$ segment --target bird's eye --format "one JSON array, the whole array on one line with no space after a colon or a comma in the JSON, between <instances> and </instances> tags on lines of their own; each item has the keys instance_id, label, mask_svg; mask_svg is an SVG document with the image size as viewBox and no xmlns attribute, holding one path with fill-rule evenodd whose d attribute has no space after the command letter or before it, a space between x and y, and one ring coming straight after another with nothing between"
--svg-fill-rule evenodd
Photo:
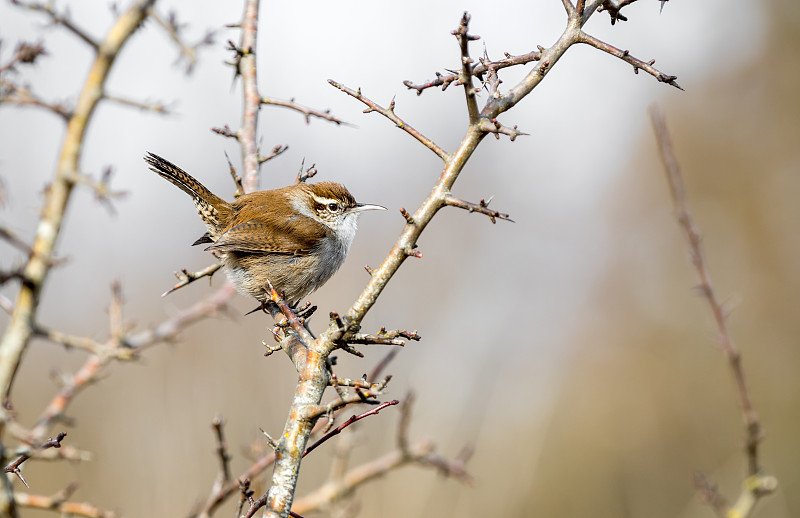
<instances>
[{"instance_id":1,"label":"bird's eye","mask_svg":"<svg viewBox=\"0 0 800 518\"><path fill-rule=\"evenodd\" d=\"M331 212L337 212L339 209L339 205L336 203L329 203L327 206L328 210Z\"/></svg>"}]
</instances>

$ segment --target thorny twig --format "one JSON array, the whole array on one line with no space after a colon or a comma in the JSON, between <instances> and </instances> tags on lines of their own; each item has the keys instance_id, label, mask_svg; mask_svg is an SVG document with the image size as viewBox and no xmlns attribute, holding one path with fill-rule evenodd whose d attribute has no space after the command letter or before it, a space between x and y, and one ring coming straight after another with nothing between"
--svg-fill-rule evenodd
<instances>
[{"instance_id":1,"label":"thorny twig","mask_svg":"<svg viewBox=\"0 0 800 518\"><path fill-rule=\"evenodd\" d=\"M387 407L399 404L399 400L393 400L381 404L374 408L361 414L354 415L335 429L329 432L317 441L307 448L303 454L303 458L323 443L330 439L332 437L339 434L343 430L357 421L378 413L383 409Z\"/></svg>"},{"instance_id":2,"label":"thorny twig","mask_svg":"<svg viewBox=\"0 0 800 518\"><path fill-rule=\"evenodd\" d=\"M21 473L20 466L27 460L31 458L31 454L22 454L13 462L4 467L4 473L12 473L16 474L26 487L30 487L28 483L22 475ZM61 432L54 438L50 438L49 440L35 448L37 450L44 450L50 448L61 448L61 441L67 436L66 432Z\"/></svg>"},{"instance_id":3,"label":"thorny twig","mask_svg":"<svg viewBox=\"0 0 800 518\"><path fill-rule=\"evenodd\" d=\"M699 281L699 290L708 303L718 330L721 348L727 358L733 375L746 432L745 449L748 466L748 475L743 484L743 489L736 503L726 511L726 516L745 517L749 515L759 498L774 491L777 486L777 478L762 474L758 456L758 446L763 437L763 429L754 405L742 364L740 351L734 343L727 324L727 315L714 290L702 247L702 237L692 218L685 189L681 175L679 163L674 153L670 136L662 112L656 107L651 107L650 112L651 120L656 136L662 161L664 165L678 220L687 238L691 259ZM712 486L707 483L699 486L705 493ZM710 502L716 508L721 500L714 497Z\"/></svg>"},{"instance_id":4,"label":"thorny twig","mask_svg":"<svg viewBox=\"0 0 800 518\"><path fill-rule=\"evenodd\" d=\"M303 114L308 125L312 117L318 118L332 122L338 125L345 125L352 126L352 124L343 121L335 116L331 115L330 110L321 111L310 108L296 103L293 98L287 101L268 97L262 97L260 102L265 105L269 105L283 107L296 111Z\"/></svg>"}]
</instances>

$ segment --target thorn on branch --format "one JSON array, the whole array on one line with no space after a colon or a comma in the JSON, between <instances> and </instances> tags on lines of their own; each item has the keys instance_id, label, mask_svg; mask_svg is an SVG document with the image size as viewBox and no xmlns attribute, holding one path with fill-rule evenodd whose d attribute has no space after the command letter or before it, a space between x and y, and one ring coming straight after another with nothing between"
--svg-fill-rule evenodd
<instances>
[{"instance_id":1,"label":"thorn on branch","mask_svg":"<svg viewBox=\"0 0 800 518\"><path fill-rule=\"evenodd\" d=\"M370 276L373 276L374 272L374 271L369 265L365 265L365 269Z\"/></svg>"},{"instance_id":2,"label":"thorn on branch","mask_svg":"<svg viewBox=\"0 0 800 518\"><path fill-rule=\"evenodd\" d=\"M298 174L296 178L295 184L305 183L309 179L313 177L318 173L318 169L313 164L304 170L304 157L301 163L300 168Z\"/></svg>"},{"instance_id":3,"label":"thorn on branch","mask_svg":"<svg viewBox=\"0 0 800 518\"><path fill-rule=\"evenodd\" d=\"M403 207L401 207L400 210L401 215L405 218L406 222L410 225L414 225L415 224L415 220L414 219L408 211Z\"/></svg>"},{"instance_id":4,"label":"thorn on branch","mask_svg":"<svg viewBox=\"0 0 800 518\"><path fill-rule=\"evenodd\" d=\"M237 198L244 194L244 189L241 176L237 174L236 170L231 161L226 151L224 153L227 162L229 166L229 171L236 188L234 193L234 197Z\"/></svg>"},{"instance_id":5,"label":"thorn on branch","mask_svg":"<svg viewBox=\"0 0 800 518\"><path fill-rule=\"evenodd\" d=\"M278 451L279 447L279 445L266 431L261 428L258 428L265 437L270 448L274 450L274 451Z\"/></svg>"}]
</instances>

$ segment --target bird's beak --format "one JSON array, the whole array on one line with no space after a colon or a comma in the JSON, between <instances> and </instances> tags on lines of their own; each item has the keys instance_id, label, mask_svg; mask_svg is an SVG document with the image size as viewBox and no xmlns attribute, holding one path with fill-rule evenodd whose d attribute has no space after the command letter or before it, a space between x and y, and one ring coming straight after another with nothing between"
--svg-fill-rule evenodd
<instances>
[{"instance_id":1,"label":"bird's beak","mask_svg":"<svg viewBox=\"0 0 800 518\"><path fill-rule=\"evenodd\" d=\"M367 204L358 203L347 212L356 213L364 211L373 210L387 210L386 207L380 206L381 205Z\"/></svg>"}]
</instances>

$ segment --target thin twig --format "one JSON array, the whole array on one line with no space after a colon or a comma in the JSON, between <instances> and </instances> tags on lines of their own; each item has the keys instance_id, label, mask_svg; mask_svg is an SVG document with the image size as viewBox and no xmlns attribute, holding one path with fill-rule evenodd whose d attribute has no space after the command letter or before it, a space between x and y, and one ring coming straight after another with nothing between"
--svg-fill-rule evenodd
<instances>
[{"instance_id":1,"label":"thin twig","mask_svg":"<svg viewBox=\"0 0 800 518\"><path fill-rule=\"evenodd\" d=\"M320 111L295 103L293 98L287 101L268 97L261 97L261 104L284 107L298 112L303 114L307 124L310 124L311 116L332 122L338 125L354 126L351 124L343 121L335 116L331 115L330 110Z\"/></svg>"},{"instance_id":2,"label":"thin twig","mask_svg":"<svg viewBox=\"0 0 800 518\"><path fill-rule=\"evenodd\" d=\"M363 113L377 112L392 121L399 128L403 130L432 151L443 160L447 161L449 156L447 152L430 139L421 134L419 131L409 125L394 113L394 109L395 103L393 99L388 108L384 108L368 98L362 95L360 89L356 91L349 88L335 81L328 79L329 84L362 102L369 107Z\"/></svg>"},{"instance_id":3,"label":"thin twig","mask_svg":"<svg viewBox=\"0 0 800 518\"><path fill-rule=\"evenodd\" d=\"M331 431L307 448L303 454L303 458L323 443L330 439L332 437L339 434L343 430L354 423L369 416L378 414L383 409L387 407L399 404L399 400L394 400L383 403L376 407L359 415L354 415L335 429Z\"/></svg>"},{"instance_id":4,"label":"thin twig","mask_svg":"<svg viewBox=\"0 0 800 518\"><path fill-rule=\"evenodd\" d=\"M719 333L720 345L729 362L737 389L738 398L747 431L746 448L748 463L748 474L755 475L760 469L758 458L758 445L763 437L763 432L759 417L754 406L741 361L741 355L730 334L727 323L727 315L714 290L711 278L702 248L702 237L692 218L684 185L681 176L680 167L674 153L670 136L662 112L653 106L650 110L651 121L656 134L661 158L664 165L673 201L675 205L676 215L688 241L692 263L695 269L699 282L698 289L707 301Z\"/></svg>"},{"instance_id":5,"label":"thin twig","mask_svg":"<svg viewBox=\"0 0 800 518\"><path fill-rule=\"evenodd\" d=\"M663 114L656 106L652 106L649 111L674 204L677 218L687 239L692 263L699 281L699 290L708 303L719 334L720 346L728 361L732 372L746 432L745 449L749 475L743 484L743 488L736 503L726 512L726 516L745 517L749 515L759 498L774 491L777 486L777 481L774 477L762 474L758 456L758 447L763 437L763 429L754 405L749 387L747 383L739 349L735 345L727 325L727 315L714 290L711 277L702 247L702 237L692 218L684 184L681 175L679 163L674 153L672 143ZM716 508L720 505L717 497L710 502ZM705 483L700 487L708 492L709 484Z\"/></svg>"},{"instance_id":6,"label":"thin twig","mask_svg":"<svg viewBox=\"0 0 800 518\"><path fill-rule=\"evenodd\" d=\"M537 49L528 53L516 56L506 53L506 58L498 61L491 61L483 59L476 65L472 67L472 76L480 78L492 69L496 71L504 68L526 64L534 61L538 61L541 57L541 51ZM417 91L417 95L421 95L423 91L427 89L441 86L442 90L446 90L451 84L456 86L462 84L460 80L460 74L455 73L443 74L437 72L435 80L420 84L416 84L408 80L402 82L406 87Z\"/></svg>"},{"instance_id":7,"label":"thin twig","mask_svg":"<svg viewBox=\"0 0 800 518\"><path fill-rule=\"evenodd\" d=\"M632 56L628 50L621 50L590 35L584 32L580 32L579 42L585 43L614 56L632 65L635 73L638 74L639 69L643 70L654 77L659 81L670 85L680 90L684 89L676 82L677 76L666 74L653 67L655 60L645 62Z\"/></svg>"},{"instance_id":8,"label":"thin twig","mask_svg":"<svg viewBox=\"0 0 800 518\"><path fill-rule=\"evenodd\" d=\"M222 267L222 263L216 263L196 272L189 272L187 269L183 268L178 272L174 273L179 282L175 284L172 288L164 292L161 296L164 297L183 287L204 277L209 277L209 279Z\"/></svg>"},{"instance_id":9,"label":"thin twig","mask_svg":"<svg viewBox=\"0 0 800 518\"><path fill-rule=\"evenodd\" d=\"M18 5L32 10L46 13L54 24L63 26L84 42L96 50L99 49L99 44L85 31L77 26L69 19L67 15L56 12L54 4L50 2L46 3L24 2L20 0L11 0L12 4Z\"/></svg>"},{"instance_id":10,"label":"thin twig","mask_svg":"<svg viewBox=\"0 0 800 518\"><path fill-rule=\"evenodd\" d=\"M164 115L170 114L171 110L163 103L145 101L143 102L103 93L103 99L120 104L140 109L146 111L150 111Z\"/></svg>"},{"instance_id":11,"label":"thin twig","mask_svg":"<svg viewBox=\"0 0 800 518\"><path fill-rule=\"evenodd\" d=\"M21 455L13 462L5 466L3 470L6 473L12 473L16 474L26 487L30 487L26 480L21 474L20 467L24 462L31 458L31 454L26 454ZM35 448L37 450L43 450L51 448L61 448L61 442L67 434L64 432L60 432L55 438L51 438L47 441Z\"/></svg>"},{"instance_id":12,"label":"thin twig","mask_svg":"<svg viewBox=\"0 0 800 518\"><path fill-rule=\"evenodd\" d=\"M478 204L465 201L450 195L445 196L445 202L447 205L464 209L470 212L470 213L475 212L488 216L491 222L495 224L497 219L514 222L508 215L488 208L491 198L487 201L482 198Z\"/></svg>"}]
</instances>

